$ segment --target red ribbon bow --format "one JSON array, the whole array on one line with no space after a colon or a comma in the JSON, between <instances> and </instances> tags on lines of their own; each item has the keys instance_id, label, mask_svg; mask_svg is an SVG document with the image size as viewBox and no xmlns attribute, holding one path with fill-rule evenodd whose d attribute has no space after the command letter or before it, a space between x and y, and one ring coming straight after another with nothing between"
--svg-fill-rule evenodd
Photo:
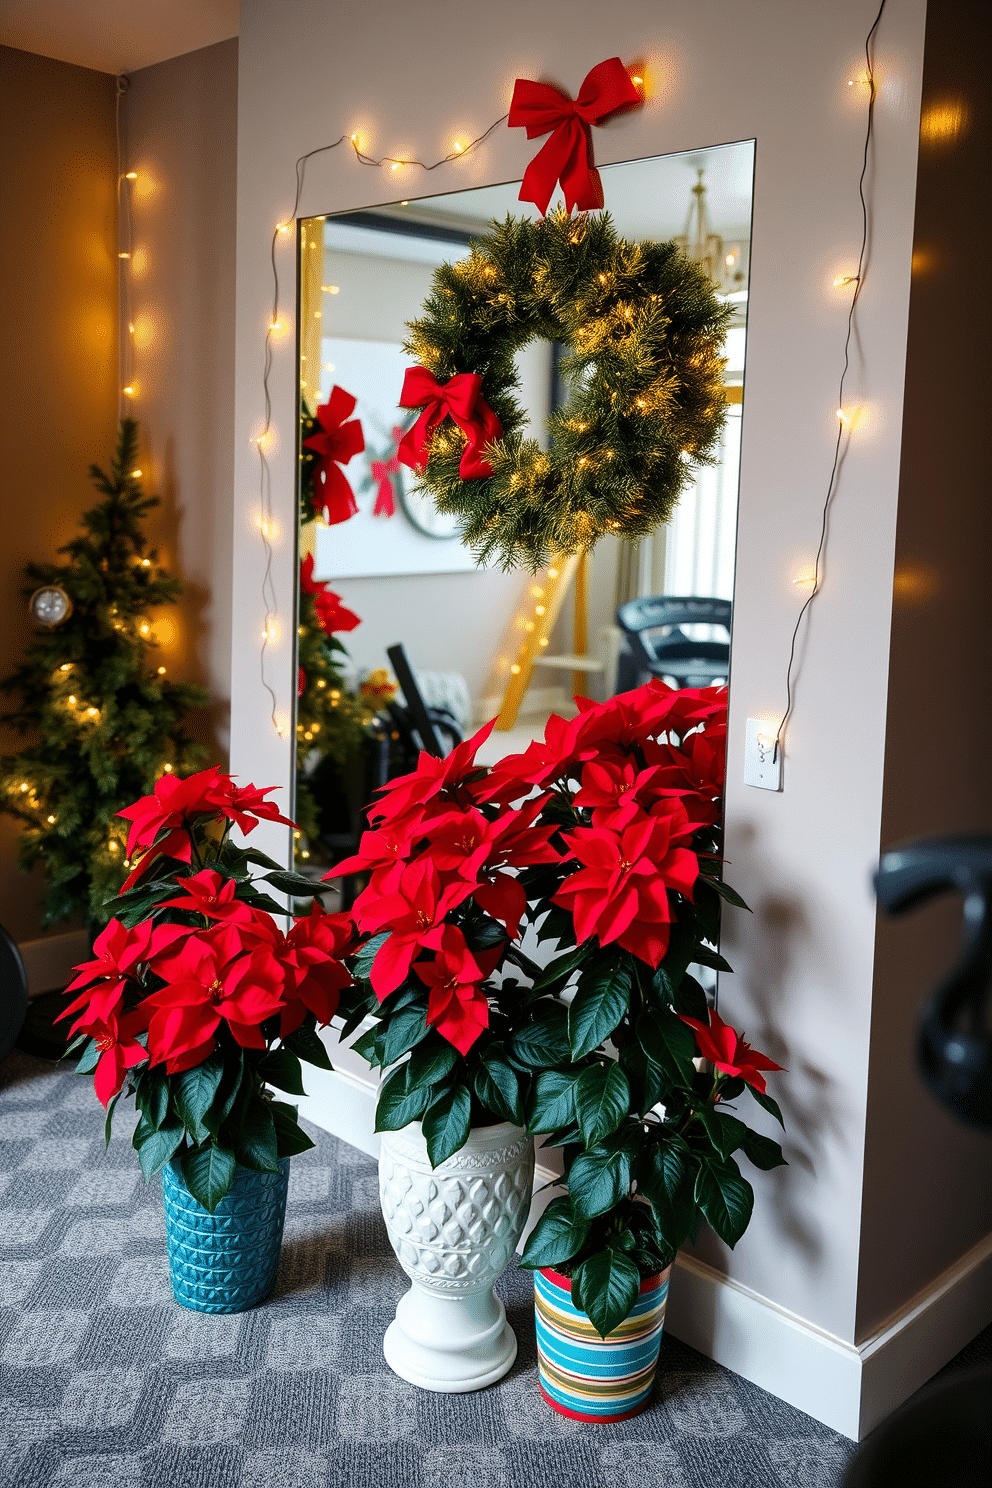
<instances>
[{"instance_id":1,"label":"red ribbon bow","mask_svg":"<svg viewBox=\"0 0 992 1488\"><path fill-rule=\"evenodd\" d=\"M445 418L450 416L466 435L467 442L458 467L462 479L481 479L492 475L492 465L481 456L484 446L502 437L502 426L497 416L481 396L481 376L473 373L457 374L444 384L440 385L426 367L407 368L399 405L406 408L424 407L424 411L403 438L397 451L398 459L404 464L420 471L427 462L429 437Z\"/></svg>"},{"instance_id":2,"label":"red ribbon bow","mask_svg":"<svg viewBox=\"0 0 992 1488\"><path fill-rule=\"evenodd\" d=\"M377 482L377 494L372 516L382 515L388 518L395 514L395 502L391 476L399 473L400 466L399 455L395 452L388 460L370 460L372 480ZM402 435L402 429L397 426L392 429L393 440L398 442Z\"/></svg>"},{"instance_id":3,"label":"red ribbon bow","mask_svg":"<svg viewBox=\"0 0 992 1488\"><path fill-rule=\"evenodd\" d=\"M578 97L574 101L549 84L516 79L508 120L509 127L525 127L529 140L551 132L551 136L526 169L518 199L534 202L545 215L556 184L560 179L567 211L596 209L604 206L601 179L592 164L590 129L621 108L641 102L641 97L619 57L613 57L592 68L583 81Z\"/></svg>"},{"instance_id":4,"label":"red ribbon bow","mask_svg":"<svg viewBox=\"0 0 992 1488\"><path fill-rule=\"evenodd\" d=\"M347 421L356 404L356 399L340 387L334 385L327 403L318 407L316 417L322 431L304 440L302 447L315 450L320 460L314 473L313 505L317 511L323 510L325 520L329 526L345 521L357 513L357 507L351 487L341 467L366 448L360 420Z\"/></svg>"}]
</instances>

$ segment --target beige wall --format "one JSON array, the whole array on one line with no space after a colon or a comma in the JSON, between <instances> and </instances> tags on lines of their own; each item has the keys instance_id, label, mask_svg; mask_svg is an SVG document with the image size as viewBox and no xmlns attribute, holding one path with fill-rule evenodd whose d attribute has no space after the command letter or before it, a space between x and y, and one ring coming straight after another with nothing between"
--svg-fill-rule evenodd
<instances>
[{"instance_id":1,"label":"beige wall","mask_svg":"<svg viewBox=\"0 0 992 1488\"><path fill-rule=\"evenodd\" d=\"M135 72L126 99L129 166L138 172L133 189L134 266L132 304L135 328L137 397L133 409L142 426L142 467L164 502L155 524L166 565L182 575L186 589L178 611L172 610L176 637L162 654L173 678L197 682L211 692L213 705L191 721L194 732L211 747L211 757L227 761L231 638L231 535L233 512L233 382L238 41L234 38Z\"/></svg>"},{"instance_id":2,"label":"beige wall","mask_svg":"<svg viewBox=\"0 0 992 1488\"><path fill-rule=\"evenodd\" d=\"M860 222L856 188L864 126L864 91L852 87L870 17L861 0L803 7L800 26L792 0L770 0L715 25L716 6L635 0L608 13L588 0L508 1L494 33L483 0L468 0L459 28L410 27L399 4L378 13L383 34L400 40L370 52L366 16L253 0L243 6L240 40L236 476L232 761L252 777L289 784L290 752L271 726L257 666L263 555L250 527L259 478L250 439L260 425L263 338L271 302L270 239L275 223L293 211L295 158L343 132L362 130L365 149L437 159L460 136L479 134L505 109L514 77L552 75L574 92L589 65L611 54L645 59L656 89L650 105L596 134L596 155L605 162L754 137L757 142L734 645L728 807L730 874L756 911L727 917L727 953L739 972L721 988L723 1011L790 1070L777 1082L788 1123L789 1168L758 1177L755 1222L733 1255L713 1241L704 1252L712 1264L760 1296L842 1341L856 1338L861 1265L863 1180L870 1072L890 1058L891 1032L872 1042L876 914L868 878L881 841L890 628L925 11L923 0L887 7L880 34L871 277L863 298L850 393L868 404L843 467L832 519L826 585L799 653L801 666L782 795L747 789L741 779L745 719L783 710L789 638L801 598L791 580L812 557L830 463L847 300L832 281L856 259ZM290 529L293 495L293 249L289 233L277 247L287 325L274 350L272 476L276 508ZM310 162L300 213L354 208L389 198L394 188L343 148ZM436 191L517 178L533 152L518 132L499 129L479 152L429 178ZM978 1213L962 1174L968 1143L951 1133L943 1158L962 1195L953 1245L963 1245ZM268 671L286 717L291 703L290 635L285 626ZM930 1244L921 1215L909 1242L920 1254L915 1274L935 1275L947 1259L947 1244ZM273 572L282 614L291 614L294 562L288 541L276 548ZM906 1132L890 1159L904 1168L913 1162L913 1133ZM488 44L466 64L466 36L485 28ZM283 834L272 832L267 847L284 852Z\"/></svg>"},{"instance_id":3,"label":"beige wall","mask_svg":"<svg viewBox=\"0 0 992 1488\"><path fill-rule=\"evenodd\" d=\"M992 691L987 684L992 644L989 563L992 556L992 449L988 357L992 328L989 302L973 275L992 238L989 180L990 124L987 60L992 53L992 11L985 0L929 0L903 432L905 452L899 486L881 841L887 846L921 835L992 832ZM992 1230L992 1187L988 1184L989 1137L964 1131L923 1089L915 1068L915 1037L922 1000L950 968L961 931L961 901L955 896L903 918L879 922L874 983L858 1332L866 1335L934 1273Z\"/></svg>"},{"instance_id":4,"label":"beige wall","mask_svg":"<svg viewBox=\"0 0 992 1488\"><path fill-rule=\"evenodd\" d=\"M20 660L33 631L21 594L22 568L27 561L57 561L57 549L75 535L79 513L96 498L86 475L90 461L105 465L112 453L117 410L116 332L117 328L114 80L110 76L4 47L0 49L0 220L0 283L3 287L0 464L0 675L7 675ZM26 878L16 870L16 822L0 815L0 918L16 940L38 935L40 870ZM4 753L18 750L19 738L8 731L0 741Z\"/></svg>"}]
</instances>

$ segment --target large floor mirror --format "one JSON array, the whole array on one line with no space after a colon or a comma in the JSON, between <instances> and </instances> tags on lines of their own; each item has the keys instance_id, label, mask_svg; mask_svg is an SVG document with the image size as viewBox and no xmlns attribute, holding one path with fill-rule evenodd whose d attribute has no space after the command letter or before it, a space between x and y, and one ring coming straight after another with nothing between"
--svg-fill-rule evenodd
<instances>
[{"instance_id":1,"label":"large floor mirror","mask_svg":"<svg viewBox=\"0 0 992 1488\"><path fill-rule=\"evenodd\" d=\"M635 543L607 536L591 552L536 574L478 569L452 518L440 515L397 456L398 443L417 415L397 406L409 359L402 348L408 322L419 316L437 266L458 261L494 219L537 214L512 183L402 201L355 212L304 219L299 234L300 449L296 864L315 877L351 852L363 827L362 811L376 785L411 768L427 727L442 752L492 718L499 722L478 757L487 764L541 736L550 713L572 716L575 693L602 699L646 679L669 643L675 683L723 681L729 673L755 143L749 141L603 167L605 206L622 237L678 241L685 252L702 264L733 311L724 347L727 412L717 463L695 471L671 522ZM532 438L546 441L545 418L566 397L555 343L527 346L516 362ZM314 484L311 467L324 439L336 440L346 487ZM330 403L322 425L314 416Z\"/></svg>"}]
</instances>

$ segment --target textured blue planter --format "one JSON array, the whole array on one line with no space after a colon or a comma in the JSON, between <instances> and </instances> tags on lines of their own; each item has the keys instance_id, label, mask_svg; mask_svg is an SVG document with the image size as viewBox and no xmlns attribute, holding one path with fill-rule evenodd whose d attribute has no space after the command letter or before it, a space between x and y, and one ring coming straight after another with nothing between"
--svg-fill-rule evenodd
<instances>
[{"instance_id":1,"label":"textured blue planter","mask_svg":"<svg viewBox=\"0 0 992 1488\"><path fill-rule=\"evenodd\" d=\"M221 1200L213 1214L205 1210L187 1189L178 1160L174 1160L162 1170L163 1194L171 1281L176 1302L190 1309L212 1313L237 1312L259 1304L270 1293L275 1281L282 1239L288 1183L289 1158L282 1160L279 1173L260 1173L238 1166L231 1191Z\"/></svg>"}]
</instances>

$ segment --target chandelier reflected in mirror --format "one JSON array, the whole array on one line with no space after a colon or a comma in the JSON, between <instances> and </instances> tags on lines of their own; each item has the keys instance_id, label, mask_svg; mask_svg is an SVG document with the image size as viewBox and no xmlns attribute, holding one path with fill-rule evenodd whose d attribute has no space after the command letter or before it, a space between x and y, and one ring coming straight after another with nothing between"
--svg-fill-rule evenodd
<instances>
[{"instance_id":1,"label":"chandelier reflected in mirror","mask_svg":"<svg viewBox=\"0 0 992 1488\"><path fill-rule=\"evenodd\" d=\"M746 288L747 276L740 245L731 243L725 244L721 236L713 230L706 203L706 187L704 181L705 168L697 167L697 183L692 188L692 197L683 233L674 240L684 254L702 267L720 291L725 294L731 294Z\"/></svg>"}]
</instances>

